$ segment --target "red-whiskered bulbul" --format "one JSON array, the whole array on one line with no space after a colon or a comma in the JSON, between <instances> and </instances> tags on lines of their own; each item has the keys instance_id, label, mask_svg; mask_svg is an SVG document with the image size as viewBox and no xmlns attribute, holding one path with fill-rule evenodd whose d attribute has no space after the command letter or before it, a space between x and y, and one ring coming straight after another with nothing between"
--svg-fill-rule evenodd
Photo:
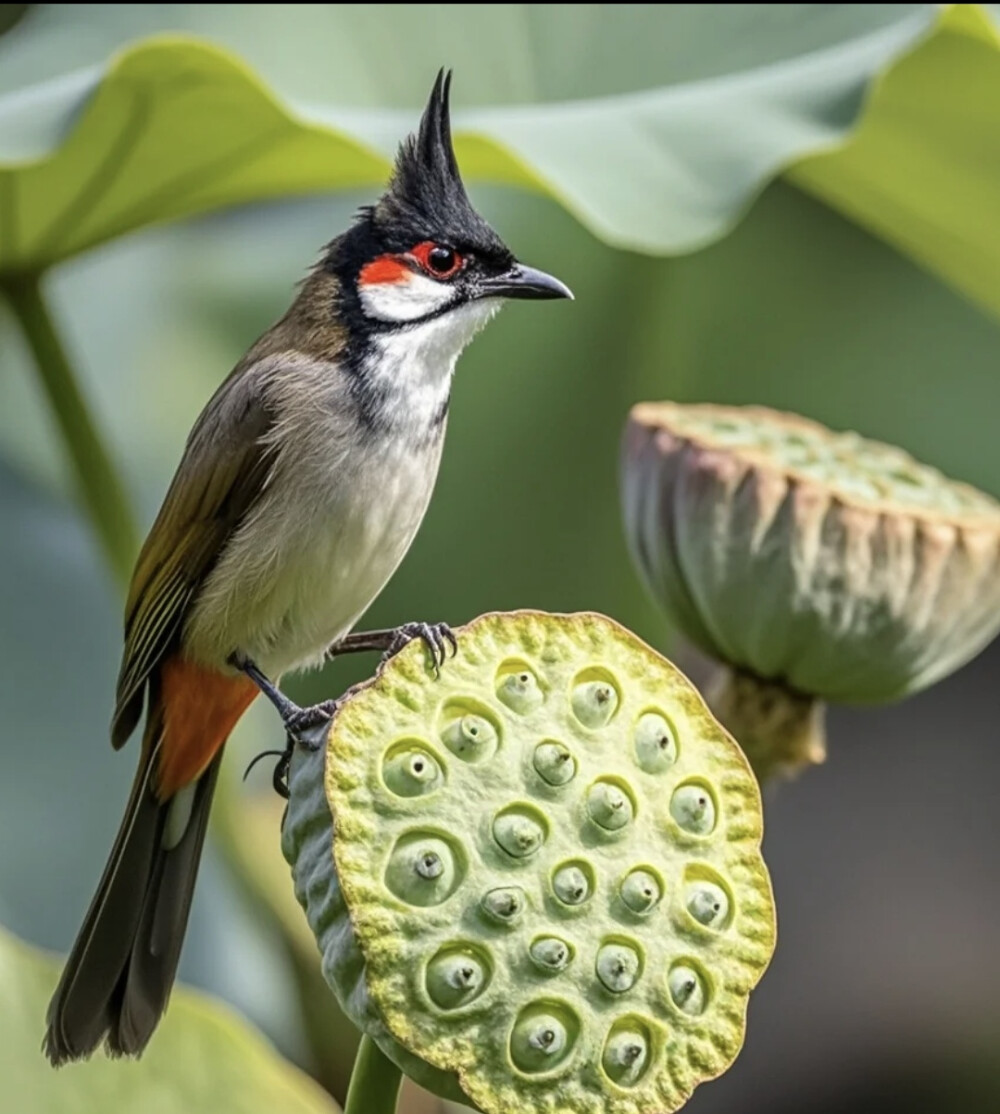
<instances>
[{"instance_id":1,"label":"red-whiskered bulbul","mask_svg":"<svg viewBox=\"0 0 1000 1114\"><path fill-rule=\"evenodd\" d=\"M124 649L111 732L113 746L121 748L146 713L139 768L113 850L49 1008L45 1050L54 1064L85 1057L104 1040L111 1055L141 1053L166 1006L176 971L222 751L233 726L261 689L277 704L293 742L330 719L330 703L302 711L289 702L273 684L287 671L318 665L334 654L359 649L396 650L411 637L423 637L441 661L450 632L445 625L409 624L393 632L349 633L397 568L425 514L439 467L454 366L461 351L507 298L571 298L559 280L520 264L466 196L451 143L447 76L440 73L416 133L401 145L387 192L326 248L286 315L256 342L210 399L189 436L181 462L137 562L126 604Z\"/></svg>"}]
</instances>

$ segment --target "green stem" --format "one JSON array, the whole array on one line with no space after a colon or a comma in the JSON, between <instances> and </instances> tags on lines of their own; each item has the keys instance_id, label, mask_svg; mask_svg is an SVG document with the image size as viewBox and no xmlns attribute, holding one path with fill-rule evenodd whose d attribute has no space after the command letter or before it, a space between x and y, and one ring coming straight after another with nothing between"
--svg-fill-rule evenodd
<instances>
[{"instance_id":1,"label":"green stem","mask_svg":"<svg viewBox=\"0 0 1000 1114\"><path fill-rule=\"evenodd\" d=\"M343 1114L394 1114L402 1078L400 1069L386 1057L370 1037L366 1034L362 1039L355 1063Z\"/></svg>"},{"instance_id":2,"label":"green stem","mask_svg":"<svg viewBox=\"0 0 1000 1114\"><path fill-rule=\"evenodd\" d=\"M72 462L79 493L110 565L120 583L127 585L137 549L137 531L123 484L103 443L45 302L37 274L19 274L0 277L0 287L6 296L28 340L45 394Z\"/></svg>"}]
</instances>

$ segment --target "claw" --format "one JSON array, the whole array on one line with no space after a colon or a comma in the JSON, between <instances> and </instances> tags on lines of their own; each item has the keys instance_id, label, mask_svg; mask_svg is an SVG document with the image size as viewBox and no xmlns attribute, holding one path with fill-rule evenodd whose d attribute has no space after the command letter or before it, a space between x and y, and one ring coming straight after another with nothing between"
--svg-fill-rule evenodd
<instances>
[{"instance_id":1,"label":"claw","mask_svg":"<svg viewBox=\"0 0 1000 1114\"><path fill-rule=\"evenodd\" d=\"M429 651L433 670L436 676L440 676L440 671L447 658L447 643L452 646L452 656L457 655L457 641L448 624L444 623L429 624L424 622L411 622L397 628L387 650L382 657L383 662L395 655L416 638L421 639Z\"/></svg>"}]
</instances>

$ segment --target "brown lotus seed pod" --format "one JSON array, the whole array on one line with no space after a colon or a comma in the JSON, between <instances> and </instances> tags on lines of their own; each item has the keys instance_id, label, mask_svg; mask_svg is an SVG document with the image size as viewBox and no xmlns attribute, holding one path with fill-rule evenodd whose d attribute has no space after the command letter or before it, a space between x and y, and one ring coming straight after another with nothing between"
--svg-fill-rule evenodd
<instances>
[{"instance_id":1,"label":"brown lotus seed pod","mask_svg":"<svg viewBox=\"0 0 1000 1114\"><path fill-rule=\"evenodd\" d=\"M707 695L712 708L739 741L760 777L792 773L824 758L823 702L867 703L896 700L933 684L977 654L1000 631L1000 503L970 486L952 481L896 448L826 428L804 418L759 407L643 403L633 407L623 440L622 495L626 532L632 556L649 590L688 639L725 666Z\"/></svg>"}]
</instances>

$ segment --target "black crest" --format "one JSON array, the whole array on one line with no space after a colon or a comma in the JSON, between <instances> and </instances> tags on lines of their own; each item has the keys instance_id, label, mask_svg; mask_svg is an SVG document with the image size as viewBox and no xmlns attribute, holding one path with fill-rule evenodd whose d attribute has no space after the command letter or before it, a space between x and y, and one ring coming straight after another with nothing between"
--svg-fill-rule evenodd
<instances>
[{"instance_id":1,"label":"black crest","mask_svg":"<svg viewBox=\"0 0 1000 1114\"><path fill-rule=\"evenodd\" d=\"M410 136L401 144L388 190L373 211L374 221L383 236L395 250L406 250L421 240L440 240L455 247L476 249L486 255L510 258L510 252L490 226L472 207L461 179L452 143L449 106L451 74L442 70L438 74L417 133Z\"/></svg>"}]
</instances>

